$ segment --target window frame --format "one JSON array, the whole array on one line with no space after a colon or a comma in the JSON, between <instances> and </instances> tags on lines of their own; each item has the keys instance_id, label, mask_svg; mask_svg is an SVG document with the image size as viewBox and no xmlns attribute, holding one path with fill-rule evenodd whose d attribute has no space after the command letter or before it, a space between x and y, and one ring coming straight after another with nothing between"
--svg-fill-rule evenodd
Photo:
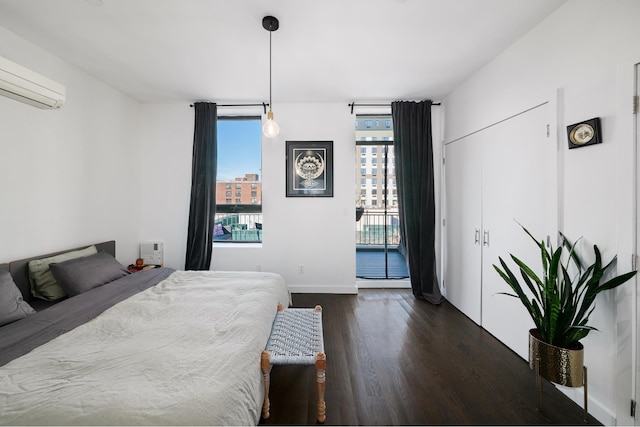
<instances>
[{"instance_id":1,"label":"window frame","mask_svg":"<svg viewBox=\"0 0 640 427\"><path fill-rule=\"evenodd\" d=\"M261 129L262 127L262 116L253 114L251 115L219 115L217 118L218 122L223 121L254 121L259 123L259 131L258 136L260 143L260 167L257 173L259 180L251 183L251 189L257 193L258 183L260 186L260 204L241 204L241 199L236 196L231 198L225 197L225 204L218 204L216 201L216 216L219 214L260 214L260 224L262 224L262 205L263 183L261 174L263 157L263 141ZM228 245L237 244L262 244L262 233L257 233L258 240L217 240L214 235L213 242L215 245L220 244ZM226 189L233 191L234 194L241 193L245 182L237 182L219 181L216 175L216 182L226 182ZM249 174L249 171L244 172Z\"/></svg>"}]
</instances>

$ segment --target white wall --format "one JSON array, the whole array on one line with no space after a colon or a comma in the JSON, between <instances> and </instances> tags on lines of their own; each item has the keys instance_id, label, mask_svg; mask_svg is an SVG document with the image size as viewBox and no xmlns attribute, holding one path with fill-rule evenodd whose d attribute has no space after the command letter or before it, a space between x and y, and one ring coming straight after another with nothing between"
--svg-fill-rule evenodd
<instances>
[{"instance_id":1,"label":"white wall","mask_svg":"<svg viewBox=\"0 0 640 427\"><path fill-rule=\"evenodd\" d=\"M262 244L215 244L211 269L216 270L256 270L258 265L264 271L273 271L282 275L293 292L309 292L355 293L355 169L354 118L345 104L278 104L274 111L281 130L280 135L273 139L263 138L262 165L264 231ZM182 105L143 105L141 138L142 152L140 167L143 176L142 193L142 240L158 239L165 242L165 265L176 268L184 268L191 169L191 156L193 133L193 110ZM334 174L334 196L330 198L285 198L285 144L286 140L299 141L328 140L333 142ZM297 273L299 264L304 265L304 274Z\"/></svg>"},{"instance_id":2,"label":"white wall","mask_svg":"<svg viewBox=\"0 0 640 427\"><path fill-rule=\"evenodd\" d=\"M111 239L117 240L118 259L125 265L134 261L138 254L139 224L138 183L140 179L138 164L139 110L138 103L87 74L10 32L0 26L0 55L66 86L68 99L61 110L43 110L0 96L0 237L0 262Z\"/></svg>"},{"instance_id":3,"label":"white wall","mask_svg":"<svg viewBox=\"0 0 640 427\"><path fill-rule=\"evenodd\" d=\"M638 43L637 20L640 15L640 2L629 0L622 1L572 0L451 93L445 100L446 109L445 142L454 140L540 103L552 92L558 95L558 165L559 171L558 228L571 238L585 237L580 248L585 254L595 242L607 260L618 253L618 273L630 270L630 256L633 250L633 125L630 119L633 82L629 81L634 61L640 63L640 47ZM592 332L583 342L585 346L585 363L589 370L590 412L605 424L633 424L628 415L629 400L633 397L630 371L633 352L629 336L620 336L620 323L627 330L632 318L631 298L615 300L615 292L599 296L591 322L601 332ZM567 151L566 125L594 117L601 117L604 144ZM566 389L567 393L580 403L583 389ZM629 283L616 292L626 294L635 286Z\"/></svg>"},{"instance_id":4,"label":"white wall","mask_svg":"<svg viewBox=\"0 0 640 427\"><path fill-rule=\"evenodd\" d=\"M140 149L138 167L141 177L139 185L141 209L140 242L153 241L160 241L164 243L164 266L183 270L185 261L191 182L191 173L194 121L194 111L186 102L177 104L142 104Z\"/></svg>"}]
</instances>

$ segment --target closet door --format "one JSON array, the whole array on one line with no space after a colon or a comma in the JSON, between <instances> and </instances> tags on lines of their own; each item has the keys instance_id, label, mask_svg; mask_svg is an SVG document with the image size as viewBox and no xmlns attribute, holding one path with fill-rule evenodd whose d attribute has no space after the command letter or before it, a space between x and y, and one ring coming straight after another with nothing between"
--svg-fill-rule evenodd
<instances>
[{"instance_id":1,"label":"closet door","mask_svg":"<svg viewBox=\"0 0 640 427\"><path fill-rule=\"evenodd\" d=\"M476 323L481 325L481 202L482 187L481 182L481 145L480 134L474 134L449 144L445 146L446 224L446 248L445 289L446 299Z\"/></svg>"},{"instance_id":2,"label":"closet door","mask_svg":"<svg viewBox=\"0 0 640 427\"><path fill-rule=\"evenodd\" d=\"M511 252L540 273L540 253L532 239L525 234L517 222L523 225L538 239L546 239L548 234L555 248L557 242L556 223L556 160L555 139L547 136L548 108L546 104L485 129L482 133L483 237L482 284L482 326L521 356L528 360L528 329L535 327L526 310L518 299L498 294L512 291L493 268L493 264L499 265L498 257L502 257L519 277L519 273L509 255Z\"/></svg>"}]
</instances>

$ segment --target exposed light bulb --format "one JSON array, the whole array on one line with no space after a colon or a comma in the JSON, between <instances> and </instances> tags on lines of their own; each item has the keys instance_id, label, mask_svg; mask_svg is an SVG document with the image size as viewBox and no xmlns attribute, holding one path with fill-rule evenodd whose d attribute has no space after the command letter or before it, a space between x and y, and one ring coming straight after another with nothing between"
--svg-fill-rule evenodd
<instances>
[{"instance_id":1,"label":"exposed light bulb","mask_svg":"<svg viewBox=\"0 0 640 427\"><path fill-rule=\"evenodd\" d=\"M273 111L269 110L267 114L267 119L263 125L262 129L265 136L269 138L273 138L279 134L279 126L273 119Z\"/></svg>"}]
</instances>

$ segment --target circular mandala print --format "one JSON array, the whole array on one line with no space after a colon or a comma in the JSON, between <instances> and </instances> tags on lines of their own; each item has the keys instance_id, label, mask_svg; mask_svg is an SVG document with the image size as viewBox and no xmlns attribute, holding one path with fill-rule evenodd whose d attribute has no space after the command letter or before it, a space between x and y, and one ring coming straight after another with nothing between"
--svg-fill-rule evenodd
<instances>
[{"instance_id":1,"label":"circular mandala print","mask_svg":"<svg viewBox=\"0 0 640 427\"><path fill-rule=\"evenodd\" d=\"M319 153L311 151L301 152L296 158L295 165L296 174L304 180L300 184L308 189L316 186L319 184L314 180L324 172L325 168L325 161Z\"/></svg>"}]
</instances>

